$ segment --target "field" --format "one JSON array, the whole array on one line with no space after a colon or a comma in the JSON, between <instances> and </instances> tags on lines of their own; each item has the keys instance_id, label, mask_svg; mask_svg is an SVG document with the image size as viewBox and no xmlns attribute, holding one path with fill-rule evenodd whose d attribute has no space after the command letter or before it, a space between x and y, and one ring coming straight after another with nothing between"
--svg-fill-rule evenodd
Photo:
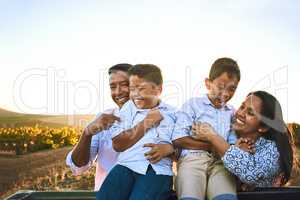
<instances>
[{"instance_id":1,"label":"field","mask_svg":"<svg viewBox=\"0 0 300 200\"><path fill-rule=\"evenodd\" d=\"M0 109L0 199L12 194L19 190L37 190L42 191L53 190L57 191L76 190L93 190L95 168L81 176L75 177L65 164L65 159L66 155L77 141L81 132L81 127L90 121L94 116L90 115L70 116L28 115L10 112ZM300 177L298 172L294 171L291 179L288 185L300 185ZM15 144L14 146L4 145L8 143ZM299 138L295 137L297 143ZM19 144L19 151L16 148ZM297 154L300 155L299 149Z\"/></svg>"},{"instance_id":2,"label":"field","mask_svg":"<svg viewBox=\"0 0 300 200\"><path fill-rule=\"evenodd\" d=\"M17 113L11 112L0 108L0 129L1 133L0 144L0 199L19 190L60 190L83 189L93 189L93 184L94 174L92 171L81 177L75 177L71 175L71 171L67 168L64 161L66 154L77 141L80 135L81 128L94 118L94 115L37 115Z\"/></svg>"}]
</instances>

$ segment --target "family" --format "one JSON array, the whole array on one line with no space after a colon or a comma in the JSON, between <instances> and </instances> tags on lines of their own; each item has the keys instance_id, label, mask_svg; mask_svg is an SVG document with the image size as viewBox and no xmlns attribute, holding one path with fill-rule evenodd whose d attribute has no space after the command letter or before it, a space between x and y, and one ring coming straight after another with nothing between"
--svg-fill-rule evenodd
<instances>
[{"instance_id":1,"label":"family","mask_svg":"<svg viewBox=\"0 0 300 200\"><path fill-rule=\"evenodd\" d=\"M257 187L270 187L283 185L289 180L293 164L293 153L290 135L283 118L280 104L274 96L264 91L251 91L237 110L227 103L234 95L241 77L239 66L235 60L226 57L217 59L212 65L208 76L205 80L206 94L198 97L194 97L185 102L179 110L161 101L160 97L163 86L163 78L160 68L151 64L118 64L111 67L108 71L111 96L117 107L103 111L84 130L78 143L67 156L66 162L75 175L79 175L90 169L96 161L95 189L97 200L163 200L172 199L173 186L178 200L237 200L237 190L250 190ZM177 176L173 178L173 163L177 163Z\"/></svg>"}]
</instances>

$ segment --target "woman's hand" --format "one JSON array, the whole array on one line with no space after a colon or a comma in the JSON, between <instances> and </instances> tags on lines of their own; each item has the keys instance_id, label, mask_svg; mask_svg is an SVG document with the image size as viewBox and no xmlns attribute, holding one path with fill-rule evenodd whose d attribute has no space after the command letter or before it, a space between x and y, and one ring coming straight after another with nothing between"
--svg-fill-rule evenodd
<instances>
[{"instance_id":1,"label":"woman's hand","mask_svg":"<svg viewBox=\"0 0 300 200\"><path fill-rule=\"evenodd\" d=\"M193 138L203 141L210 142L213 136L216 135L216 134L213 128L210 124L206 123L198 123L200 122L192 124L192 128Z\"/></svg>"},{"instance_id":2,"label":"woman's hand","mask_svg":"<svg viewBox=\"0 0 300 200\"><path fill-rule=\"evenodd\" d=\"M255 144L254 140L253 140L249 138L241 138L243 137L239 138L236 142L235 146L236 146L244 151L248 152L252 154L256 153L255 152Z\"/></svg>"},{"instance_id":3,"label":"woman's hand","mask_svg":"<svg viewBox=\"0 0 300 200\"><path fill-rule=\"evenodd\" d=\"M173 145L169 144L158 144L148 143L143 145L145 146L143 147L149 147L152 149L149 152L145 153L146 158L153 164L158 162L165 157L169 156L169 155L173 154L174 150Z\"/></svg>"}]
</instances>

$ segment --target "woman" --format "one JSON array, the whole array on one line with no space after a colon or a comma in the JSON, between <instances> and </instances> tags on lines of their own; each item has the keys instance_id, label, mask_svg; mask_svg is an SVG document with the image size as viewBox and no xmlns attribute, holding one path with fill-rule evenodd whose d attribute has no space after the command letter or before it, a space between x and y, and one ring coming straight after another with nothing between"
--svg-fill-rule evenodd
<instances>
[{"instance_id":1,"label":"woman","mask_svg":"<svg viewBox=\"0 0 300 200\"><path fill-rule=\"evenodd\" d=\"M223 138L216 134L212 128L207 124L195 124L193 127L193 131L197 136L198 139L210 142L215 150L222 158L225 168L238 177L242 183L244 183L252 187L269 187L273 186L275 182L278 182L278 177L283 177L282 182L286 183L290 177L293 160L293 153L290 141L290 135L284 123L280 104L275 97L264 91L257 91L249 94L236 113L236 119L233 125L233 128L240 140L246 141L253 140L254 152L242 150L239 145L234 145L230 146Z\"/></svg>"}]
</instances>

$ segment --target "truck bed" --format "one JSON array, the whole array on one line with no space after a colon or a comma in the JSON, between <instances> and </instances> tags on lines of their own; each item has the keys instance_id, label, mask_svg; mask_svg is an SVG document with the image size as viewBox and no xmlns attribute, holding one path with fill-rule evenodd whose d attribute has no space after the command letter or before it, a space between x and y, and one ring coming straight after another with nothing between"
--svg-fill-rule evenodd
<instances>
[{"instance_id":1,"label":"truck bed","mask_svg":"<svg viewBox=\"0 0 300 200\"><path fill-rule=\"evenodd\" d=\"M47 192L35 191L20 191L5 199L8 200L91 200L95 199L95 192L89 191L67 191L61 192L51 191ZM238 192L238 200L300 200L300 187L285 187L281 188L260 188L250 192ZM172 200L176 200L176 196L169 199Z\"/></svg>"}]
</instances>

